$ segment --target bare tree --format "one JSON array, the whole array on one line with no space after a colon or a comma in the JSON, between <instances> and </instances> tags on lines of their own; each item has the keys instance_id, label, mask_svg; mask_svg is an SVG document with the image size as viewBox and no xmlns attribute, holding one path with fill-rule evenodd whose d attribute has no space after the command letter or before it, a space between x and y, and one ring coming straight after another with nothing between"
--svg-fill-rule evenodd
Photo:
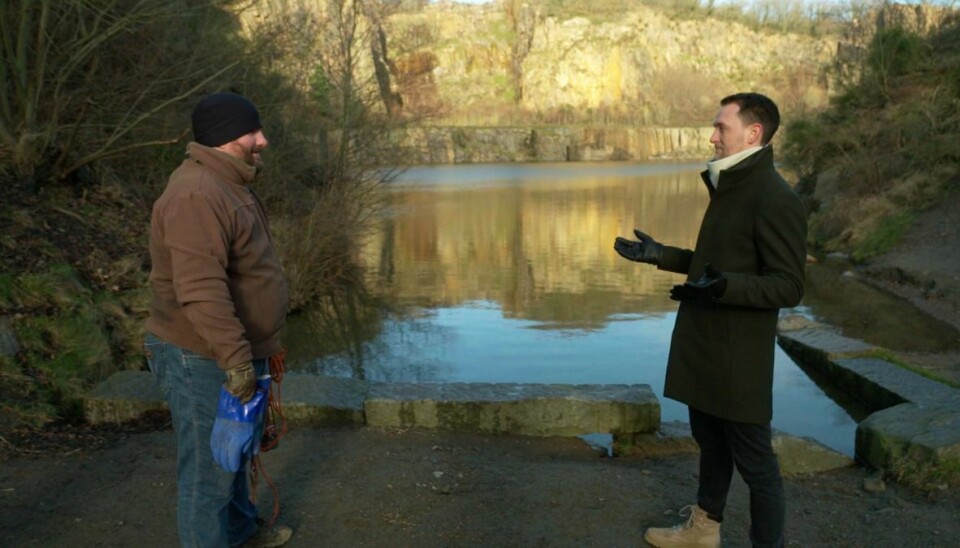
<instances>
[{"instance_id":1,"label":"bare tree","mask_svg":"<svg viewBox=\"0 0 960 548\"><path fill-rule=\"evenodd\" d=\"M6 0L0 6L0 168L39 183L46 179L64 180L94 162L138 148L174 142L183 136L180 128L165 135L137 134L137 130L155 122L175 104L235 67L227 62L217 64L215 54L204 57L187 47L170 52L168 34L175 26L209 8L212 4L190 7L192 3L158 0ZM169 55L179 55L177 62L168 62Z\"/></svg>"},{"instance_id":2,"label":"bare tree","mask_svg":"<svg viewBox=\"0 0 960 548\"><path fill-rule=\"evenodd\" d=\"M393 89L387 30L383 27L389 6L381 2L358 0L299 1L271 7L269 18L251 30L253 43L261 55L270 55L286 81L298 82L302 96L267 99L285 114L283 138L305 140L310 159L287 157L277 163L283 168L283 194L271 197L281 202L286 215L275 223L286 270L292 289L292 306L299 309L328 298L344 286L360 287L361 282L355 259L363 235L372 228L384 196L382 186L396 176L399 163L390 133L406 123L399 97Z\"/></svg>"}]
</instances>

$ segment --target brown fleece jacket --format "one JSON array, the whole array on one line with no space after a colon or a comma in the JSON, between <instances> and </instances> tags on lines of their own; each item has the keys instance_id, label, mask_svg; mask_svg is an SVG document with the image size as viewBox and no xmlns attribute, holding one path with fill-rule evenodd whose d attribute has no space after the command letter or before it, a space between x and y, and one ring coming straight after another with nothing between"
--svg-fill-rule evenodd
<instances>
[{"instance_id":1,"label":"brown fleece jacket","mask_svg":"<svg viewBox=\"0 0 960 548\"><path fill-rule=\"evenodd\" d=\"M269 230L267 218L261 203L248 186L255 179L255 168L224 152L191 142L187 148L188 157L172 174L165 190L153 207L150 237L152 303L146 329L162 339L207 358L216 359L221 368L228 369L252 360L271 356L281 351L279 333L285 319L288 302L287 284Z\"/></svg>"}]
</instances>

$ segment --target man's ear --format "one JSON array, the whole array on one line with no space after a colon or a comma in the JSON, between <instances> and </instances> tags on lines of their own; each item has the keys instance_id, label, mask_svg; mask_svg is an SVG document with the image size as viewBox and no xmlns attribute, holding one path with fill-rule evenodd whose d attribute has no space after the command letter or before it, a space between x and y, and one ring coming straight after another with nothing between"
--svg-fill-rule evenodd
<instances>
[{"instance_id":1,"label":"man's ear","mask_svg":"<svg viewBox=\"0 0 960 548\"><path fill-rule=\"evenodd\" d=\"M763 133L763 129L762 125L758 123L755 123L750 125L748 129L747 141L750 146L760 146L762 141Z\"/></svg>"}]
</instances>

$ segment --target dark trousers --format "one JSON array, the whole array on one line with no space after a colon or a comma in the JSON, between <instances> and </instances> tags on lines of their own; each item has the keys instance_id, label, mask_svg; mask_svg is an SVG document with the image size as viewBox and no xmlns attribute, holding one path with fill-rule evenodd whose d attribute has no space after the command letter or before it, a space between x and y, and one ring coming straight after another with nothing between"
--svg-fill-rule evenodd
<instances>
[{"instance_id":1,"label":"dark trousers","mask_svg":"<svg viewBox=\"0 0 960 548\"><path fill-rule=\"evenodd\" d=\"M690 423L693 436L700 449L698 504L714 520L721 521L735 466L749 488L751 521L750 536L753 546L780 547L784 545L783 534L785 515L785 505L783 487L777 458L772 448L770 425L744 423L727 420L689 408Z\"/></svg>"}]
</instances>

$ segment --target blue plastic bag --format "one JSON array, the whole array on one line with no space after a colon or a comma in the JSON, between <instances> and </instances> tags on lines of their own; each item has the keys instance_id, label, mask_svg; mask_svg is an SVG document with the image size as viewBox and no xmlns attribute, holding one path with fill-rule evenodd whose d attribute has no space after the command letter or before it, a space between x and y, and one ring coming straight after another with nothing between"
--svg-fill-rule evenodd
<instances>
[{"instance_id":1,"label":"blue plastic bag","mask_svg":"<svg viewBox=\"0 0 960 548\"><path fill-rule=\"evenodd\" d=\"M218 403L217 414L214 423L210 441L210 445L214 459L220 467L229 472L238 472L243 463L258 452L259 447L258 430L262 429L263 415L266 407L271 381L268 376L258 380L255 394L246 404L242 404L239 398L221 387Z\"/></svg>"}]
</instances>

